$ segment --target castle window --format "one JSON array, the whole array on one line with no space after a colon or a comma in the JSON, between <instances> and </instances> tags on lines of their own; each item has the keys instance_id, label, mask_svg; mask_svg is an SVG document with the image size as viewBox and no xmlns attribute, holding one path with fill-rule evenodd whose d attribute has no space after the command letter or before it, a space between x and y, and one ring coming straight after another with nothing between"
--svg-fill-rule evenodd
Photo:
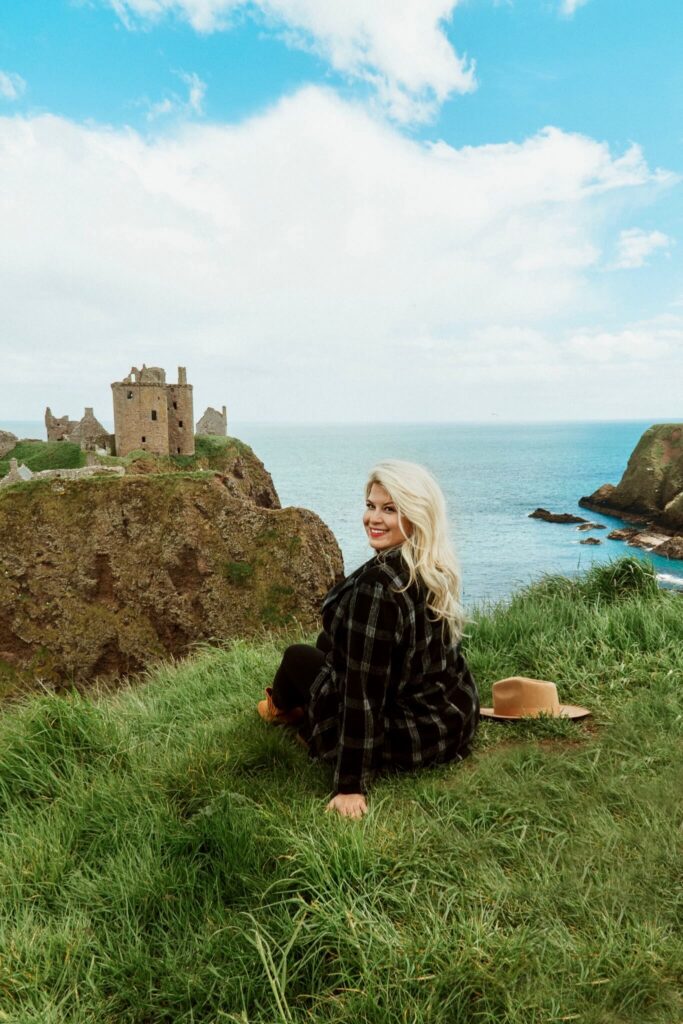
<instances>
[{"instance_id":1,"label":"castle window","mask_svg":"<svg viewBox=\"0 0 683 1024\"><path fill-rule=\"evenodd\" d=\"M179 446L177 449L177 453L180 454L181 450Z\"/></svg>"},{"instance_id":2,"label":"castle window","mask_svg":"<svg viewBox=\"0 0 683 1024\"><path fill-rule=\"evenodd\" d=\"M156 410L152 410L151 413L151 419L154 421L158 420L157 419L157 412Z\"/></svg>"},{"instance_id":3,"label":"castle window","mask_svg":"<svg viewBox=\"0 0 683 1024\"><path fill-rule=\"evenodd\" d=\"M144 443L146 442L146 436L142 436L141 440L143 444Z\"/></svg>"},{"instance_id":4,"label":"castle window","mask_svg":"<svg viewBox=\"0 0 683 1024\"><path fill-rule=\"evenodd\" d=\"M127 399L132 399L133 397L133 391L129 390L127 393Z\"/></svg>"},{"instance_id":5,"label":"castle window","mask_svg":"<svg viewBox=\"0 0 683 1024\"><path fill-rule=\"evenodd\" d=\"M179 420L178 423L179 428L183 428L183 421L181 420Z\"/></svg>"},{"instance_id":6,"label":"castle window","mask_svg":"<svg viewBox=\"0 0 683 1024\"><path fill-rule=\"evenodd\" d=\"M173 401L173 409L176 410L177 410L177 402L175 401Z\"/></svg>"}]
</instances>

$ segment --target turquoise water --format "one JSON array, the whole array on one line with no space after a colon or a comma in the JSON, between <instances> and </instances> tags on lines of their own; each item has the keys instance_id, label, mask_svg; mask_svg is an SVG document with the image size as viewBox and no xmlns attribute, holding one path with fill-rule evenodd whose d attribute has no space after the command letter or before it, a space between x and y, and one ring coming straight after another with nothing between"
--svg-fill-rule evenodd
<instances>
[{"instance_id":1,"label":"turquoise water","mask_svg":"<svg viewBox=\"0 0 683 1024\"><path fill-rule=\"evenodd\" d=\"M605 482L617 483L638 439L651 422L639 422L490 425L458 424L434 425L304 425L230 424L229 431L251 445L270 471L283 505L301 505L315 510L332 529L342 548L347 572L370 556L361 522L364 482L369 468L379 459L393 457L421 462L433 472L444 489L452 520L454 537L462 568L466 604L502 599L544 573L571 574L628 552L651 560L665 585L683 586L683 562L658 558L606 539L607 530L594 533L603 541L599 547L579 545L583 536L575 528L528 519L528 514L539 505L558 512L574 512L615 527L620 521L579 509L577 501ZM10 429L19 435L44 437L44 428L38 423L0 424L0 429Z\"/></svg>"}]
</instances>

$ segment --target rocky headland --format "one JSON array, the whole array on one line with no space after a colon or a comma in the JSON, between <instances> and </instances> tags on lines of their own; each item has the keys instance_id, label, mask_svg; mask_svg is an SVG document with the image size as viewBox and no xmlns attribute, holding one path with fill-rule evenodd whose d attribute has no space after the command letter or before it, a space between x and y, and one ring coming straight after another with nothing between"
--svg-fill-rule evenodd
<instances>
[{"instance_id":1,"label":"rocky headland","mask_svg":"<svg viewBox=\"0 0 683 1024\"><path fill-rule=\"evenodd\" d=\"M580 498L579 506L619 518L632 525L627 529L611 531L609 538L625 540L628 544L641 547L668 558L683 559L683 424L659 424L651 427L644 433L630 457L624 474L617 485L606 483L590 495Z\"/></svg>"},{"instance_id":2,"label":"rocky headland","mask_svg":"<svg viewBox=\"0 0 683 1024\"><path fill-rule=\"evenodd\" d=\"M10 692L39 681L54 685L136 673L160 658L183 655L199 642L247 636L295 621L315 629L322 597L343 571L341 552L333 535L316 514L301 508L282 508L268 473L249 447L231 438L210 438L193 459L162 460L145 454L124 459L125 475L37 479L3 488L0 495L0 692Z\"/></svg>"}]
</instances>

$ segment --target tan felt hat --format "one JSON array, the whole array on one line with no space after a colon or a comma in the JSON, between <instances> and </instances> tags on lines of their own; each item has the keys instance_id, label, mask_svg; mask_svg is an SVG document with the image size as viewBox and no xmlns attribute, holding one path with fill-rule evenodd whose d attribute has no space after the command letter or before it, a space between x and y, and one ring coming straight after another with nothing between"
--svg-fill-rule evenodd
<instances>
[{"instance_id":1,"label":"tan felt hat","mask_svg":"<svg viewBox=\"0 0 683 1024\"><path fill-rule=\"evenodd\" d=\"M592 713L587 709L577 706L560 704L556 685L552 682L517 676L497 681L492 685L493 708L482 708L480 714L485 717L503 720L513 720L525 717L538 717L542 715L553 717L584 718Z\"/></svg>"}]
</instances>

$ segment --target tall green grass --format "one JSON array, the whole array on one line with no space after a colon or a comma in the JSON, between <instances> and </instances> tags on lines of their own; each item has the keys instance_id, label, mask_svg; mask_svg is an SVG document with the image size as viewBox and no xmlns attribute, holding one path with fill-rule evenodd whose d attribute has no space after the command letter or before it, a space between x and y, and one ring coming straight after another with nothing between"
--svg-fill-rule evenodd
<instances>
[{"instance_id":1,"label":"tall green grass","mask_svg":"<svg viewBox=\"0 0 683 1024\"><path fill-rule=\"evenodd\" d=\"M658 591L639 562L599 568L577 582L550 579L474 619L466 651L488 702L492 680L515 671L558 681L561 699L595 709L587 723L545 720L508 725L483 723L473 757L461 764L378 780L364 821L350 822L323 814L330 778L287 734L259 721L254 705L278 663L281 639L200 651L193 660L154 672L146 685L101 698L38 696L4 716L0 731L0 1020L29 1024L191 1024L299 1022L521 1024L575 1020L592 1024L671 1024L683 1017L680 860L683 607L680 597Z\"/></svg>"}]
</instances>

